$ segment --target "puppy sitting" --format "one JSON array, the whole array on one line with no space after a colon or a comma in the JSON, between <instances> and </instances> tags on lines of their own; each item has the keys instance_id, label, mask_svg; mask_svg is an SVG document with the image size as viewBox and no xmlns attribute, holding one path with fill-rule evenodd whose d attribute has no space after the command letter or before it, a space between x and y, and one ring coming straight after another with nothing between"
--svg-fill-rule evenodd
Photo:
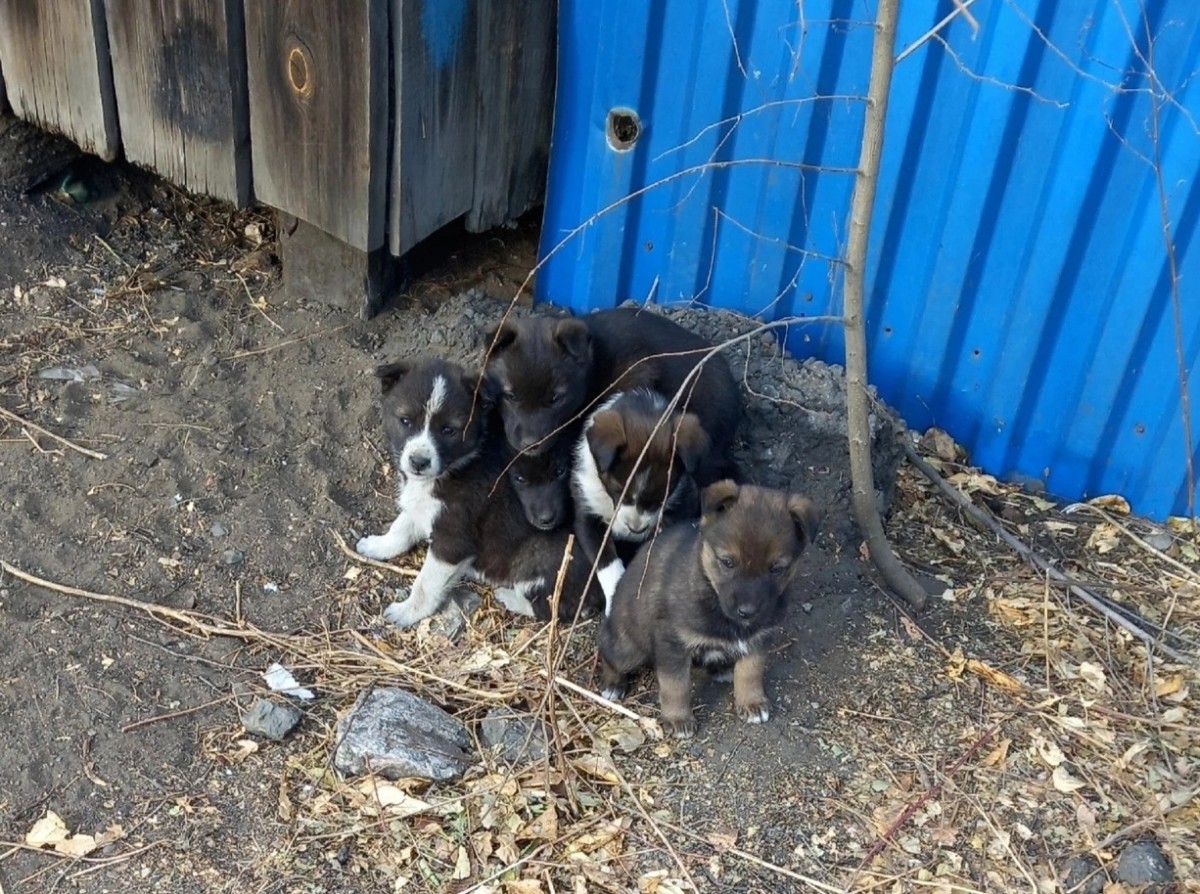
<instances>
[{"instance_id":1,"label":"puppy sitting","mask_svg":"<svg viewBox=\"0 0 1200 894\"><path fill-rule=\"evenodd\" d=\"M815 537L819 514L804 497L726 480L712 485L702 492L702 516L698 523L676 525L643 545L617 588L609 616L605 618L599 635L605 697L623 698L629 673L649 663L656 669L664 730L679 737L693 736L696 726L691 707L690 669L695 662L716 673L733 669L734 701L739 716L748 723L762 723L770 717L763 685L766 643L773 628L784 616L789 588L796 573L802 551Z\"/></svg>"},{"instance_id":2,"label":"puppy sitting","mask_svg":"<svg viewBox=\"0 0 1200 894\"><path fill-rule=\"evenodd\" d=\"M648 388L619 393L604 403L586 422L576 450L571 486L576 508L576 535L586 557L597 566L597 577L604 592L607 615L615 589L625 570L618 552L619 543L640 543L652 536L662 523L696 516L699 510L697 490L692 474L709 450L709 439L695 414L676 412L664 419L669 401Z\"/></svg>"},{"instance_id":3,"label":"puppy sitting","mask_svg":"<svg viewBox=\"0 0 1200 894\"><path fill-rule=\"evenodd\" d=\"M568 540L567 532L547 533L529 524L505 472L511 457L494 415L494 397L486 390L476 393L477 376L453 364L428 357L411 363L392 363L375 370L381 381L383 423L394 455L400 483L398 501L399 513L386 534L361 538L356 547L360 554L377 559L392 558L429 539L429 550L407 600L390 604L383 615L400 627L412 626L441 607L451 587L465 575L494 586L497 599L512 611L545 619L550 615L549 600ZM588 565L577 554L567 570L560 615L573 618L588 577ZM599 602L599 592L587 593L588 604Z\"/></svg>"}]
</instances>

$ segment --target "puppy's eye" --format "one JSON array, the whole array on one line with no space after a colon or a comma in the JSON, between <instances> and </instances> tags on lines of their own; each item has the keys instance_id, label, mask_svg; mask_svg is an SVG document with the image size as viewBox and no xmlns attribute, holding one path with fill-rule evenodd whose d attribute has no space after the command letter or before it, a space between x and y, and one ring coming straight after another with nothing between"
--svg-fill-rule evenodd
<instances>
[{"instance_id":1,"label":"puppy's eye","mask_svg":"<svg viewBox=\"0 0 1200 894\"><path fill-rule=\"evenodd\" d=\"M551 406L557 406L562 404L566 397L565 393L558 393L553 396L551 400Z\"/></svg>"},{"instance_id":2,"label":"puppy's eye","mask_svg":"<svg viewBox=\"0 0 1200 894\"><path fill-rule=\"evenodd\" d=\"M444 436L452 436L458 432L456 426L446 425L442 427L441 432Z\"/></svg>"},{"instance_id":3,"label":"puppy's eye","mask_svg":"<svg viewBox=\"0 0 1200 894\"><path fill-rule=\"evenodd\" d=\"M398 422L405 428L412 428L412 421L410 417L406 416L400 416Z\"/></svg>"},{"instance_id":4,"label":"puppy's eye","mask_svg":"<svg viewBox=\"0 0 1200 894\"><path fill-rule=\"evenodd\" d=\"M501 396L504 400L509 401L515 401L516 397L513 391L509 389L504 389Z\"/></svg>"},{"instance_id":5,"label":"puppy's eye","mask_svg":"<svg viewBox=\"0 0 1200 894\"><path fill-rule=\"evenodd\" d=\"M721 566L726 569L733 569L735 564L732 558L728 556L722 556L717 558Z\"/></svg>"},{"instance_id":6,"label":"puppy's eye","mask_svg":"<svg viewBox=\"0 0 1200 894\"><path fill-rule=\"evenodd\" d=\"M778 576L782 574L788 569L788 562L779 562L770 568L770 574L774 576Z\"/></svg>"},{"instance_id":7,"label":"puppy's eye","mask_svg":"<svg viewBox=\"0 0 1200 894\"><path fill-rule=\"evenodd\" d=\"M567 473L567 466L560 464L556 465L554 471L556 479L562 479Z\"/></svg>"},{"instance_id":8,"label":"puppy's eye","mask_svg":"<svg viewBox=\"0 0 1200 894\"><path fill-rule=\"evenodd\" d=\"M523 485L527 483L527 477L521 474L515 474L514 477L514 481L518 484Z\"/></svg>"}]
</instances>

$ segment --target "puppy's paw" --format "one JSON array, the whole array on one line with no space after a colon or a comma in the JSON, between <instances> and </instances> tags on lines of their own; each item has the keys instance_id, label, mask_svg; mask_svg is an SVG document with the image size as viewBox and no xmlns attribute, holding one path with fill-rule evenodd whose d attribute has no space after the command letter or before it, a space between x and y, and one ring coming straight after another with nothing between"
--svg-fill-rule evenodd
<instances>
[{"instance_id":1,"label":"puppy's paw","mask_svg":"<svg viewBox=\"0 0 1200 894\"><path fill-rule=\"evenodd\" d=\"M498 587L493 590L493 597L510 612L527 617L536 617L536 613L533 605L525 594L514 588Z\"/></svg>"},{"instance_id":2,"label":"puppy's paw","mask_svg":"<svg viewBox=\"0 0 1200 894\"><path fill-rule=\"evenodd\" d=\"M669 737L673 737L683 739L691 738L696 734L697 726L694 716L680 720L668 720L664 719L661 723L664 734Z\"/></svg>"},{"instance_id":3,"label":"puppy's paw","mask_svg":"<svg viewBox=\"0 0 1200 894\"><path fill-rule=\"evenodd\" d=\"M736 710L739 717L748 724L761 724L767 722L770 716L770 710L769 703L765 700L736 705Z\"/></svg>"},{"instance_id":4,"label":"puppy's paw","mask_svg":"<svg viewBox=\"0 0 1200 894\"><path fill-rule=\"evenodd\" d=\"M625 686L621 685L610 685L602 689L600 694L604 698L610 701L617 702L621 701L625 696L627 691Z\"/></svg>"},{"instance_id":5,"label":"puppy's paw","mask_svg":"<svg viewBox=\"0 0 1200 894\"><path fill-rule=\"evenodd\" d=\"M734 676L732 667L718 668L711 671L711 679L716 682L727 683L732 681Z\"/></svg>"},{"instance_id":6,"label":"puppy's paw","mask_svg":"<svg viewBox=\"0 0 1200 894\"><path fill-rule=\"evenodd\" d=\"M373 535L361 538L356 545L356 550L360 555L377 560L384 560L393 558L398 555L401 551L396 543L386 535Z\"/></svg>"},{"instance_id":7,"label":"puppy's paw","mask_svg":"<svg viewBox=\"0 0 1200 894\"><path fill-rule=\"evenodd\" d=\"M383 617L389 622L400 628L409 628L414 626L431 613L424 611L417 605L416 601L410 598L404 601L391 603L383 612Z\"/></svg>"}]
</instances>

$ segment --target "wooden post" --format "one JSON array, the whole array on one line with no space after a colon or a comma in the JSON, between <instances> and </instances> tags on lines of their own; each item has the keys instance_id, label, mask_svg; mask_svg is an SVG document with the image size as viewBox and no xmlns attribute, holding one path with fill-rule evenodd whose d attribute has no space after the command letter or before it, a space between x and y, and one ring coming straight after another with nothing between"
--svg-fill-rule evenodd
<instances>
[{"instance_id":1,"label":"wooden post","mask_svg":"<svg viewBox=\"0 0 1200 894\"><path fill-rule=\"evenodd\" d=\"M250 155L243 10L239 0L105 0L119 119L126 157L187 188L245 206L250 199Z\"/></svg>"},{"instance_id":2,"label":"wooden post","mask_svg":"<svg viewBox=\"0 0 1200 894\"><path fill-rule=\"evenodd\" d=\"M0 0L0 51L8 97L17 116L73 140L80 148L111 161L119 152L120 144L102 0Z\"/></svg>"},{"instance_id":3,"label":"wooden post","mask_svg":"<svg viewBox=\"0 0 1200 894\"><path fill-rule=\"evenodd\" d=\"M471 207L465 222L467 229L476 233L510 222L544 200L555 92L557 3L552 0L479 0L479 121L476 135L474 189Z\"/></svg>"},{"instance_id":4,"label":"wooden post","mask_svg":"<svg viewBox=\"0 0 1200 894\"><path fill-rule=\"evenodd\" d=\"M245 4L247 57L254 188L257 199L308 222L364 253L383 246L388 113L387 0L356 0L352 2L298 2L294 0L250 0Z\"/></svg>"}]
</instances>

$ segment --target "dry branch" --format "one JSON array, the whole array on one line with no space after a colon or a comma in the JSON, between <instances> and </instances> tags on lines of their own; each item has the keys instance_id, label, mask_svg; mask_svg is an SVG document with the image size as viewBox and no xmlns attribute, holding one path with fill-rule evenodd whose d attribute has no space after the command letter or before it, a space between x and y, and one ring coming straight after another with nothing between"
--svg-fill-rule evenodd
<instances>
[{"instance_id":1,"label":"dry branch","mask_svg":"<svg viewBox=\"0 0 1200 894\"><path fill-rule=\"evenodd\" d=\"M0 406L0 415L9 419L27 430L31 429L44 436L49 438L66 447L82 454L93 458L103 460L108 458L106 454L94 451L80 446L35 424Z\"/></svg>"},{"instance_id":2,"label":"dry branch","mask_svg":"<svg viewBox=\"0 0 1200 894\"><path fill-rule=\"evenodd\" d=\"M956 506L1003 541L1040 572L1068 588L1069 592L1115 625L1142 641L1150 649L1155 649L1176 660L1186 663L1194 662L1194 658L1164 643L1129 617L1129 610L1119 611L1105 600L1088 590L1078 581L1061 571L1035 552L1032 548L1010 533L989 513L977 506L966 496L948 482L918 454L912 445L902 440L902 446L909 461L936 486Z\"/></svg>"},{"instance_id":3,"label":"dry branch","mask_svg":"<svg viewBox=\"0 0 1200 894\"><path fill-rule=\"evenodd\" d=\"M872 560L890 587L914 608L923 609L927 599L926 591L897 560L887 540L876 503L871 457L869 406L864 309L865 270L870 227L878 181L890 84L894 67L893 56L899 0L880 0L859 166L852 200L845 272L844 300L846 372L850 462L854 511L858 523L865 536Z\"/></svg>"}]
</instances>

